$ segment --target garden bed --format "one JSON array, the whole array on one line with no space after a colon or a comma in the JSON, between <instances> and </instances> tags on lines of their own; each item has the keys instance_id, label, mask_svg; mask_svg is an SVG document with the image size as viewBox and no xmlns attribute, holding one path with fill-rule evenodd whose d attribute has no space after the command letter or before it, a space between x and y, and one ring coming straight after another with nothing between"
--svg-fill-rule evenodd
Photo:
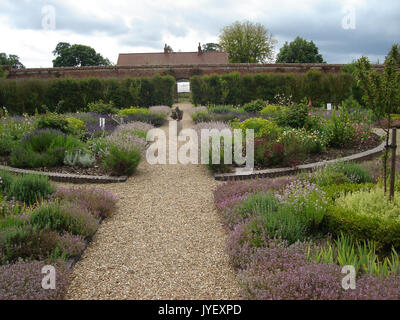
<instances>
[{"instance_id":1,"label":"garden bed","mask_svg":"<svg viewBox=\"0 0 400 320\"><path fill-rule=\"evenodd\" d=\"M121 110L116 109L114 105L99 101L88 105L90 112L86 113L63 114L51 113L40 115L17 117L9 117L6 111L0 121L0 164L8 170L12 168L19 169L18 173L35 172L45 175L56 181L79 182L117 182L126 181L126 177L132 175L143 158L148 145L146 141L147 132L157 126L163 125L170 111L170 107L160 106L145 108L129 108Z\"/></svg>"},{"instance_id":2,"label":"garden bed","mask_svg":"<svg viewBox=\"0 0 400 320\"><path fill-rule=\"evenodd\" d=\"M47 177L35 175L16 175L0 170L0 176L2 183L0 187L0 300L59 300L63 299L69 284L71 268L80 257L97 231L102 221L110 216L116 211L118 198L104 189L77 187L69 188L57 187L50 183ZM42 287L42 266L53 266L56 271L57 281L55 290L47 290Z\"/></svg>"},{"instance_id":3,"label":"garden bed","mask_svg":"<svg viewBox=\"0 0 400 320\"><path fill-rule=\"evenodd\" d=\"M296 174L305 171L311 171L320 167L337 162L342 162L353 161L357 162L371 160L380 155L383 151L385 146L385 142L381 142L378 134L377 139L380 143L374 148L363 151L361 150L365 148L359 148L359 153L353 153L347 156L345 150L338 150L337 157L330 159L325 159L315 162L305 163L296 167L290 168L274 168L258 170L258 169L248 172L239 171L232 173L214 174L215 179L219 181L238 180L249 179L258 177L269 178L285 176ZM338 154L343 154L342 158Z\"/></svg>"},{"instance_id":4,"label":"garden bed","mask_svg":"<svg viewBox=\"0 0 400 320\"><path fill-rule=\"evenodd\" d=\"M309 174L273 179L255 179L247 181L232 181L219 185L214 193L215 205L220 211L229 234L227 249L232 262L237 269L239 280L245 290L245 299L268 300L400 300L399 236L400 228L398 218L399 198L398 193L393 203L388 202L385 198L383 187L373 175L377 172L366 166L353 163L337 163L315 170ZM343 266L353 266L356 274L356 287L346 290L342 285L343 275L342 270ZM396 191L400 187L396 183Z\"/></svg>"}]
</instances>

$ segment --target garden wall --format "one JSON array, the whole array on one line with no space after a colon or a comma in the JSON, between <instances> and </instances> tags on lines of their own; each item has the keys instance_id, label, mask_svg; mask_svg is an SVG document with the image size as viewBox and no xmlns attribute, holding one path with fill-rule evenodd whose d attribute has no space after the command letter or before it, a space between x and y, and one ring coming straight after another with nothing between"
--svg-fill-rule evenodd
<instances>
[{"instance_id":1,"label":"garden wall","mask_svg":"<svg viewBox=\"0 0 400 320\"><path fill-rule=\"evenodd\" d=\"M264 73L243 75L237 72L223 75L198 76L194 76L190 78L193 101L197 105L216 104L225 104L242 105L253 100L260 99L272 102L277 94L283 94L287 97L292 96L293 102L299 102L306 97L311 98L314 107L329 102L334 104L338 104L347 98L352 95L361 102L361 93L359 89L356 85L355 80L352 74L343 72L334 74L325 74L320 71L313 70L303 74L282 74Z\"/></svg>"},{"instance_id":2,"label":"garden wall","mask_svg":"<svg viewBox=\"0 0 400 320\"><path fill-rule=\"evenodd\" d=\"M318 70L324 73L340 73L345 65L339 64L209 64L205 65L174 65L122 66L75 67L57 68L39 68L19 70L11 70L6 79L28 79L32 78L43 79L68 78L82 78L93 77L105 79L108 78L117 78L122 79L128 77L152 77L157 74L171 75L178 79L188 79L195 75L225 74L235 72L242 74L269 73L305 73L311 70ZM381 65L374 65L373 68L382 69Z\"/></svg>"},{"instance_id":3,"label":"garden wall","mask_svg":"<svg viewBox=\"0 0 400 320\"><path fill-rule=\"evenodd\" d=\"M97 101L101 99L107 102L112 101L118 109L133 106L149 107L155 105L166 105L170 106L174 103L175 79L170 76L155 76L151 78L99 79L95 78L75 79L63 79L41 80L37 79L15 80L4 80L0 81L0 107L6 107L10 114L19 115L24 113L33 114L37 111L40 113L47 111L68 112L84 111L89 103Z\"/></svg>"}]
</instances>

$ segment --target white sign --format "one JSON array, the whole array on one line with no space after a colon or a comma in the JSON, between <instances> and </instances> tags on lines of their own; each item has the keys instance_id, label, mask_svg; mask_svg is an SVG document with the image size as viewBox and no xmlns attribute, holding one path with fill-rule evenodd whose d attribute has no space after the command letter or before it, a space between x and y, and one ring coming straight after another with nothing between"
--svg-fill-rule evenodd
<instances>
[{"instance_id":1,"label":"white sign","mask_svg":"<svg viewBox=\"0 0 400 320\"><path fill-rule=\"evenodd\" d=\"M332 104L330 103L327 104L327 109L328 111L332 111Z\"/></svg>"}]
</instances>

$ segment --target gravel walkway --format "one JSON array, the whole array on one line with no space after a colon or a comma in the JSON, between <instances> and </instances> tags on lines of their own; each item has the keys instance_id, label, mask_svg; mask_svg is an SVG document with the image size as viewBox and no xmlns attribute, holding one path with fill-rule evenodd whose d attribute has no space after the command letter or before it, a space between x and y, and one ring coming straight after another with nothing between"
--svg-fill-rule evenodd
<instances>
[{"instance_id":1,"label":"gravel walkway","mask_svg":"<svg viewBox=\"0 0 400 320\"><path fill-rule=\"evenodd\" d=\"M113 192L120 197L119 208L114 216L104 221L94 239L84 254L81 261L74 267L71 285L66 299L95 299L172 300L176 299L201 300L240 299L240 287L236 279L236 274L225 251L226 234L219 216L214 206L212 191L217 184L204 165L149 165L146 161L142 161L136 174L124 184L106 185L99 186ZM192 104L178 104L185 113L183 127L192 127L189 113Z\"/></svg>"}]
</instances>

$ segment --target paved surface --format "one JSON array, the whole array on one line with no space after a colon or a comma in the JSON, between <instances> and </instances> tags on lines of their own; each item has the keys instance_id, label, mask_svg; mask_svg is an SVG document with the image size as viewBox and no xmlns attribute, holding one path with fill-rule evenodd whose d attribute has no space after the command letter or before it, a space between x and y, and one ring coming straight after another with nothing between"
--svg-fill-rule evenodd
<instances>
[{"instance_id":1,"label":"paved surface","mask_svg":"<svg viewBox=\"0 0 400 320\"><path fill-rule=\"evenodd\" d=\"M236 274L225 251L226 234L221 219L214 206L212 192L217 183L205 167L200 165L149 165L145 159L140 165L137 173L124 184L106 185L98 185L115 193L120 197L119 208L114 216L104 221L94 239L74 269L70 288L67 295L67 299L133 299L137 300L162 299L208 299L212 300L227 299L240 299L241 290L236 278ZM190 112L191 104L178 104L184 112L183 128L191 127Z\"/></svg>"}]
</instances>

